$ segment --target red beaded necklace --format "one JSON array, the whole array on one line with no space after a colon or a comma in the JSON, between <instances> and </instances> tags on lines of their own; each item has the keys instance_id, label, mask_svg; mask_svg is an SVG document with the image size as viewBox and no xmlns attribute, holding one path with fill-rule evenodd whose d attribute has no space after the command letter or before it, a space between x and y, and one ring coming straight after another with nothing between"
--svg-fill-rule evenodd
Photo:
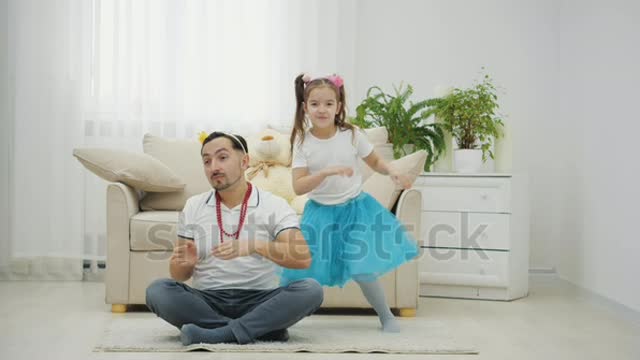
<instances>
[{"instance_id":1,"label":"red beaded necklace","mask_svg":"<svg viewBox=\"0 0 640 360\"><path fill-rule=\"evenodd\" d=\"M220 238L221 244L224 240L224 235L236 239L238 239L241 230L245 219L248 205L248 201L252 191L252 184L247 182L248 187L243 200L240 211L240 217L238 227L236 232L232 233L228 233L224 230L222 221L221 210L221 200L220 196L218 192L215 193L216 199L216 207L217 223L220 230Z\"/></svg>"}]
</instances>

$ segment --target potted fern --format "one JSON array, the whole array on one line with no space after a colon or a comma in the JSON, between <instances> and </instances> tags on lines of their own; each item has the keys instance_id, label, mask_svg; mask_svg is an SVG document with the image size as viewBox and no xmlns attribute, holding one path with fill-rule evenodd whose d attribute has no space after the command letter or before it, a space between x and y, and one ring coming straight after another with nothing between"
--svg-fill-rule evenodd
<instances>
[{"instance_id":1,"label":"potted fern","mask_svg":"<svg viewBox=\"0 0 640 360\"><path fill-rule=\"evenodd\" d=\"M442 97L430 99L425 102L429 108L428 114L436 116L444 129L450 133L457 143L458 149L454 151L454 167L457 172L466 173L478 172L482 165L489 157L493 158L492 146L495 140L502 136L503 120L495 113L498 108L496 90L489 76L485 75L482 81L467 89L454 88L448 95Z\"/></svg>"},{"instance_id":2,"label":"potted fern","mask_svg":"<svg viewBox=\"0 0 640 360\"><path fill-rule=\"evenodd\" d=\"M392 145L394 158L399 158L413 151L424 149L428 154L424 170L429 171L432 165L445 150L444 131L438 124L426 122L430 115L428 106L426 101L421 101L414 103L409 99L413 93L413 89L411 85L404 87L401 83L399 87L394 87L394 94L385 93L379 86L374 86L368 89L366 97L356 108L356 117L351 119L352 123L362 128L383 127L387 128L389 141Z\"/></svg>"}]
</instances>

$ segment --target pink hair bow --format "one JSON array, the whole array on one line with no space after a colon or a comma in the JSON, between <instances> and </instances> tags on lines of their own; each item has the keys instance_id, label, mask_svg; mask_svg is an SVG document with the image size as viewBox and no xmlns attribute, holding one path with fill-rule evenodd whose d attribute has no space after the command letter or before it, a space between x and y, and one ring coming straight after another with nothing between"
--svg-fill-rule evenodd
<instances>
[{"instance_id":1,"label":"pink hair bow","mask_svg":"<svg viewBox=\"0 0 640 360\"><path fill-rule=\"evenodd\" d=\"M330 81L338 88L342 87L344 83L344 80L339 75L335 74L325 77Z\"/></svg>"},{"instance_id":2,"label":"pink hair bow","mask_svg":"<svg viewBox=\"0 0 640 360\"><path fill-rule=\"evenodd\" d=\"M344 81L342 77L336 74L330 75L325 77L321 77L313 78L308 74L304 72L302 79L306 85L307 84L314 80L323 78L328 80L332 82L335 86L339 88L343 86L344 85Z\"/></svg>"}]
</instances>

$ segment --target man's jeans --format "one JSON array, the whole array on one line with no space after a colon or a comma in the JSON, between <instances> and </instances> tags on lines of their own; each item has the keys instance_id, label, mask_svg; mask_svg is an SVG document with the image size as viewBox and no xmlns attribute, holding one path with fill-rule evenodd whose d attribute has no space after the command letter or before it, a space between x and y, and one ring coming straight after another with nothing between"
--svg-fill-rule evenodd
<instances>
[{"instance_id":1,"label":"man's jeans","mask_svg":"<svg viewBox=\"0 0 640 360\"><path fill-rule=\"evenodd\" d=\"M323 291L318 282L312 279L304 279L276 289L268 290L227 289L219 290L198 290L171 279L159 279L150 284L146 291L146 303L150 310L163 319L180 329L185 324L194 324L203 328L216 328L229 325L239 344L250 343L262 336L279 330L283 331L318 309L323 301Z\"/></svg>"}]
</instances>

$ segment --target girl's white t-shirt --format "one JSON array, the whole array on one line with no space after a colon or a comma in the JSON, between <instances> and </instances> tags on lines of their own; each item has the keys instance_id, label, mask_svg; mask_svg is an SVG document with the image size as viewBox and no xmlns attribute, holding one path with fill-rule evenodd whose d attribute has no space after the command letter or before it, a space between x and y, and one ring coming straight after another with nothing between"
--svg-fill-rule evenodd
<instances>
[{"instance_id":1,"label":"girl's white t-shirt","mask_svg":"<svg viewBox=\"0 0 640 360\"><path fill-rule=\"evenodd\" d=\"M353 177L336 175L326 177L322 183L308 194L309 198L322 204L331 205L343 203L359 195L362 187L362 177L359 159L368 156L374 148L362 131L358 129L354 131L338 129L333 137L326 139L318 139L307 130L302 145L298 142L293 150L292 161L292 168L307 168L310 174L315 174L324 169L330 167L341 166L353 168Z\"/></svg>"}]
</instances>

